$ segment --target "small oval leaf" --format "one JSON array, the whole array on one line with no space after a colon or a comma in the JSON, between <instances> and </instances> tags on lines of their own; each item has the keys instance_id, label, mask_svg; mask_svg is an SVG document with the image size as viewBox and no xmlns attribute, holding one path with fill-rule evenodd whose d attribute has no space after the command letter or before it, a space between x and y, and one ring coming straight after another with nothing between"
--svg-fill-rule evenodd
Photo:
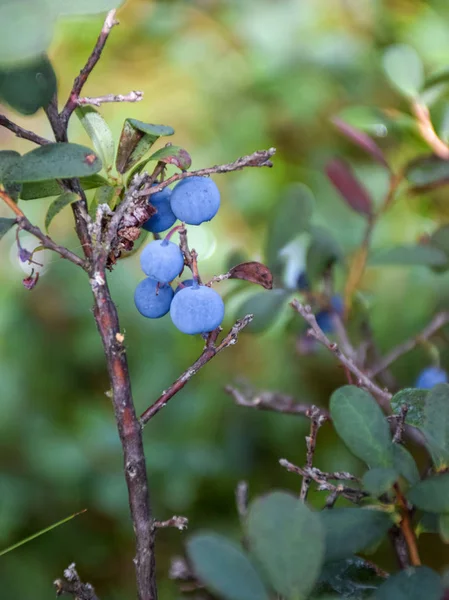
<instances>
[{"instance_id":1,"label":"small oval leaf","mask_svg":"<svg viewBox=\"0 0 449 600\"><path fill-rule=\"evenodd\" d=\"M16 220L12 218L8 218L0 217L0 239L16 224Z\"/></svg>"},{"instance_id":2,"label":"small oval leaf","mask_svg":"<svg viewBox=\"0 0 449 600\"><path fill-rule=\"evenodd\" d=\"M393 467L393 454L390 430L386 419L377 403L368 392L352 385L348 385L338 389L332 394L330 402L330 410L335 429L352 453L372 467Z\"/></svg>"},{"instance_id":3,"label":"small oval leaf","mask_svg":"<svg viewBox=\"0 0 449 600\"><path fill-rule=\"evenodd\" d=\"M66 206L81 199L76 193L71 192L67 192L62 194L51 203L48 209L45 219L45 227L47 231L52 221L57 214Z\"/></svg>"},{"instance_id":4,"label":"small oval leaf","mask_svg":"<svg viewBox=\"0 0 449 600\"><path fill-rule=\"evenodd\" d=\"M24 183L22 189L20 196L20 199L25 201L61 195L62 189L62 185L55 180L47 180L45 181ZM84 191L85 190L95 189L108 183L106 179L100 175L96 174L89 176L80 178L80 183Z\"/></svg>"},{"instance_id":5,"label":"small oval leaf","mask_svg":"<svg viewBox=\"0 0 449 600\"><path fill-rule=\"evenodd\" d=\"M399 474L396 469L391 467L387 468L381 467L377 467L367 471L362 478L363 488L373 496L377 497L389 491L397 480L399 476Z\"/></svg>"},{"instance_id":6,"label":"small oval leaf","mask_svg":"<svg viewBox=\"0 0 449 600\"><path fill-rule=\"evenodd\" d=\"M260 262L252 261L243 263L242 263L233 267L229 270L230 279L236 279L245 280L249 282L258 284L267 289L272 289L273 285L273 277L270 270Z\"/></svg>"},{"instance_id":7,"label":"small oval leaf","mask_svg":"<svg viewBox=\"0 0 449 600\"><path fill-rule=\"evenodd\" d=\"M405 171L405 176L409 182L413 185L413 189L417 191L424 189L442 186L449 183L449 161L443 159L435 155L427 155L429 156L419 157L408 164Z\"/></svg>"},{"instance_id":8,"label":"small oval leaf","mask_svg":"<svg viewBox=\"0 0 449 600\"><path fill-rule=\"evenodd\" d=\"M442 600L443 596L443 587L441 577L435 572L427 567L411 567L396 574L390 577L379 587L374 596L375 600Z\"/></svg>"},{"instance_id":9,"label":"small oval leaf","mask_svg":"<svg viewBox=\"0 0 449 600\"><path fill-rule=\"evenodd\" d=\"M275 591L288 599L305 598L312 589L319 575L324 555L324 533L319 514L311 511L306 505L290 494L282 492L274 492L257 499L251 504L247 519L247 533L251 551L264 570L269 582Z\"/></svg>"},{"instance_id":10,"label":"small oval leaf","mask_svg":"<svg viewBox=\"0 0 449 600\"><path fill-rule=\"evenodd\" d=\"M416 52L412 47L401 44L388 47L383 56L383 67L388 78L391 84L402 93L407 96L416 97L424 82L424 77L423 66L420 58Z\"/></svg>"},{"instance_id":11,"label":"small oval leaf","mask_svg":"<svg viewBox=\"0 0 449 600\"><path fill-rule=\"evenodd\" d=\"M393 444L394 464L396 471L411 485L415 485L420 479L420 474L414 458L404 446L395 443Z\"/></svg>"},{"instance_id":12,"label":"small oval leaf","mask_svg":"<svg viewBox=\"0 0 449 600\"><path fill-rule=\"evenodd\" d=\"M402 405L407 404L408 410L405 421L408 424L415 427L421 427L424 419L424 411L425 401L428 394L428 390L413 388L406 388L396 393L391 400L391 407L394 414L398 416L401 415Z\"/></svg>"},{"instance_id":13,"label":"small oval leaf","mask_svg":"<svg viewBox=\"0 0 449 600\"><path fill-rule=\"evenodd\" d=\"M255 568L243 551L235 544L223 537L214 533L203 533L191 537L187 544L187 553L195 573L201 581L208 588L226 600L269 600L269 596Z\"/></svg>"},{"instance_id":14,"label":"small oval leaf","mask_svg":"<svg viewBox=\"0 0 449 600\"><path fill-rule=\"evenodd\" d=\"M329 162L326 167L326 173L329 179L345 201L353 210L361 214L368 216L372 215L372 201L370 195L364 186L358 180L347 163L340 159L336 159Z\"/></svg>"},{"instance_id":15,"label":"small oval leaf","mask_svg":"<svg viewBox=\"0 0 449 600\"><path fill-rule=\"evenodd\" d=\"M433 476L419 482L409 490L407 497L410 502L419 508L427 512L434 513L449 513L449 473Z\"/></svg>"},{"instance_id":16,"label":"small oval leaf","mask_svg":"<svg viewBox=\"0 0 449 600\"><path fill-rule=\"evenodd\" d=\"M102 161L103 165L106 169L111 168L114 162L115 154L115 145L111 130L99 112L90 106L80 106L75 111L80 121L86 132L92 141L96 150Z\"/></svg>"},{"instance_id":17,"label":"small oval leaf","mask_svg":"<svg viewBox=\"0 0 449 600\"><path fill-rule=\"evenodd\" d=\"M150 156L149 161L158 161L163 162L167 164L172 164L179 168L180 170L184 171L190 168L191 164L191 158L188 152L184 149L178 146L169 145L159 150Z\"/></svg>"},{"instance_id":18,"label":"small oval leaf","mask_svg":"<svg viewBox=\"0 0 449 600\"><path fill-rule=\"evenodd\" d=\"M8 170L5 176L11 182L27 182L42 181L50 179L60 179L86 176L100 171L102 167L101 161L90 148L76 144L68 143L53 143L37 148L26 154Z\"/></svg>"}]
</instances>

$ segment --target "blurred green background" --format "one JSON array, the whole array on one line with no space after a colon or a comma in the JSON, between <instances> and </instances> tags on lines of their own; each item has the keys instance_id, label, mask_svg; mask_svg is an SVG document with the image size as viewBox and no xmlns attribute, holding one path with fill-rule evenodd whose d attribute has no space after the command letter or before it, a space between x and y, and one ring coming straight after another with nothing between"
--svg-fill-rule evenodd
<instances>
[{"instance_id":1,"label":"blurred green background","mask_svg":"<svg viewBox=\"0 0 449 600\"><path fill-rule=\"evenodd\" d=\"M372 124L372 131L394 167L426 150L407 118L395 112L388 122L369 108L408 112L407 104L388 83L382 70L381 55L389 44L409 43L423 59L427 74L449 65L449 7L446 0L213 0L167 1L129 0L119 12L120 26L113 30L101 60L83 91L89 96L142 90L146 95L141 103L103 105L101 111L118 139L125 117L174 126L176 135L170 140L191 152L193 169L229 161L260 148L277 147L274 169L251 169L215 178L224 199L218 218L191 233L191 243L200 253L200 269L204 278L226 271L232 252L241 251L250 259L262 261L267 230L289 184L303 181L316 198L315 223L329 226L347 254L357 248L363 236L364 220L344 205L324 175L325 162L336 155L347 157L379 204L388 185L384 171L338 134L329 119L337 113ZM133 537L122 470L122 458L110 402L102 349L91 313L91 297L85 274L53 255L48 270L31 293L22 286L12 232L3 239L0 282L0 549L78 510L89 508L85 515L0 558L1 598L42 600L53 597L52 581L74 560L83 578L94 584L101 599L117 600L134 597ZM300 464L305 454L306 420L236 407L222 387L243 378L256 389L271 389L289 393L301 400L326 405L331 391L345 382L342 370L324 351L304 358L294 350L300 324L286 304L275 324L265 334L243 334L238 344L213 360L147 427L144 435L155 516L161 520L180 513L189 517L191 532L207 526L235 535L239 527L234 507L234 489L239 479L247 479L253 494L277 487L299 490L300 481L277 466L281 456ZM133 290L142 276L137 255L119 262L109 279L127 342L137 411L142 412L201 353L202 341L176 332L168 317L155 322L143 319L133 307ZM368 268L362 286L378 344L383 351L418 331L449 296L449 275L436 275L424 267ZM375 230L372 247L414 242L449 219L444 193L411 197L403 193ZM49 54L59 78L59 96L65 99L101 28L102 17L59 22ZM328 425L320 432L316 463L321 468L360 471L360 464L345 450ZM168 530L158 533L157 553L161 598L179 597L167 574L171 555L182 553L183 533ZM393 370L401 386L412 386L419 370L431 360L421 349L395 363ZM227 297L226 325L231 325L243 298L256 290L241 281L217 288ZM79 252L69 209L52 224L53 237ZM440 541L423 536L424 560L439 569L449 554ZM42 111L30 119L5 111L8 117L48 138L52 134ZM0 128L0 148L27 152L33 146ZM23 204L28 217L42 226L49 199ZM88 144L88 139L74 116L70 128L70 141ZM387 547L379 559L384 567L395 568ZM441 337L442 365L449 367L449 357ZM448 94L439 103L440 114L447 109ZM309 499L318 506L323 497L313 492ZM340 268L337 280L342 291L344 272ZM301 261L299 246L294 260Z\"/></svg>"}]
</instances>

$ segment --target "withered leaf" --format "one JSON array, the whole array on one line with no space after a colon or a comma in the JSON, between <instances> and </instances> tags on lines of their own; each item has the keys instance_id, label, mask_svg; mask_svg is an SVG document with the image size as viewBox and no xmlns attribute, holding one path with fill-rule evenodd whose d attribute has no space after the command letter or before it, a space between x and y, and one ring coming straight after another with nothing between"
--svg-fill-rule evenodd
<instances>
[{"instance_id":1,"label":"withered leaf","mask_svg":"<svg viewBox=\"0 0 449 600\"><path fill-rule=\"evenodd\" d=\"M229 279L237 279L249 281L249 282L258 284L267 289L272 289L273 285L273 277L271 271L264 264L254 261L239 264L229 270Z\"/></svg>"}]
</instances>

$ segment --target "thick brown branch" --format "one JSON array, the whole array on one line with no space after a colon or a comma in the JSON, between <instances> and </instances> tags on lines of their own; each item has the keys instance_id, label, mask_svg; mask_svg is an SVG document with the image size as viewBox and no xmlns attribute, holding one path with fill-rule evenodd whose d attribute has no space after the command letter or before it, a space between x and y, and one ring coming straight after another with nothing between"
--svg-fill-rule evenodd
<instances>
[{"instance_id":1,"label":"thick brown branch","mask_svg":"<svg viewBox=\"0 0 449 600\"><path fill-rule=\"evenodd\" d=\"M19 228L24 230L32 234L40 241L42 246L59 254L61 257L66 259L87 271L87 266L84 260L66 248L57 244L48 236L43 233L38 227L31 224L31 223L21 210L7 194L0 190L0 197L13 211L17 217L16 221Z\"/></svg>"},{"instance_id":2,"label":"thick brown branch","mask_svg":"<svg viewBox=\"0 0 449 600\"><path fill-rule=\"evenodd\" d=\"M371 378L375 377L386 369L399 358L406 353L417 347L421 342L430 338L440 329L444 326L449 323L449 311L442 311L435 316L432 320L416 337L406 340L394 348L367 372L367 376Z\"/></svg>"},{"instance_id":3,"label":"thick brown branch","mask_svg":"<svg viewBox=\"0 0 449 600\"><path fill-rule=\"evenodd\" d=\"M354 362L343 354L336 343L330 341L318 325L310 307L302 305L299 301L293 300L291 305L306 321L310 327L308 334L317 340L332 352L337 358L358 380L357 384L365 388L375 396L382 407L389 411L392 394L376 385L367 375L360 370Z\"/></svg>"},{"instance_id":4,"label":"thick brown branch","mask_svg":"<svg viewBox=\"0 0 449 600\"><path fill-rule=\"evenodd\" d=\"M74 82L69 98L60 114L60 120L65 130L71 115L78 105L78 101L83 87L92 71L99 60L108 38L111 30L118 22L115 18L116 10L111 10L107 15L101 32L98 38L94 48L85 65Z\"/></svg>"},{"instance_id":5,"label":"thick brown branch","mask_svg":"<svg viewBox=\"0 0 449 600\"><path fill-rule=\"evenodd\" d=\"M111 298L104 268L93 272L90 280L94 298L94 315L103 344L112 388L111 393L117 425L124 455L124 468L128 491L131 515L136 537L136 550L135 565L139 600L156 600L157 596L154 549L155 535L150 507L149 494L141 427L134 408L126 353L120 328L116 308Z\"/></svg>"},{"instance_id":6,"label":"thick brown branch","mask_svg":"<svg viewBox=\"0 0 449 600\"><path fill-rule=\"evenodd\" d=\"M76 567L75 563L71 563L68 568L64 570L64 579L58 579L53 582L56 589L56 596L67 595L71 595L77 600L99 600L92 585L88 583L82 583L75 567Z\"/></svg>"},{"instance_id":7,"label":"thick brown branch","mask_svg":"<svg viewBox=\"0 0 449 600\"><path fill-rule=\"evenodd\" d=\"M216 330L211 333L204 349L201 355L167 390L141 415L140 420L141 426L144 427L152 417L160 411L174 395L178 393L198 371L210 361L215 356L228 347L234 345L237 341L239 332L250 323L253 317L251 314L236 322L229 332L217 346L215 340L220 330Z\"/></svg>"},{"instance_id":8,"label":"thick brown branch","mask_svg":"<svg viewBox=\"0 0 449 600\"><path fill-rule=\"evenodd\" d=\"M143 91L132 91L125 95L117 94L119 95L109 94L97 97L79 97L77 101L77 106L90 105L99 106L104 103L137 102L141 101L143 98Z\"/></svg>"},{"instance_id":9,"label":"thick brown branch","mask_svg":"<svg viewBox=\"0 0 449 600\"><path fill-rule=\"evenodd\" d=\"M31 131L27 130L23 128L11 121L4 115L0 114L0 125L11 131L15 136L32 142L38 145L45 145L51 143L50 140L48 140Z\"/></svg>"},{"instance_id":10,"label":"thick brown branch","mask_svg":"<svg viewBox=\"0 0 449 600\"><path fill-rule=\"evenodd\" d=\"M294 397L278 392L264 391L250 394L228 384L225 388L226 393L232 396L236 404L243 407L253 408L259 410L264 410L277 412L285 414L297 415L309 417L314 406L310 404L302 403L297 402ZM330 419L328 411L324 409L320 408L320 414L326 420Z\"/></svg>"}]
</instances>

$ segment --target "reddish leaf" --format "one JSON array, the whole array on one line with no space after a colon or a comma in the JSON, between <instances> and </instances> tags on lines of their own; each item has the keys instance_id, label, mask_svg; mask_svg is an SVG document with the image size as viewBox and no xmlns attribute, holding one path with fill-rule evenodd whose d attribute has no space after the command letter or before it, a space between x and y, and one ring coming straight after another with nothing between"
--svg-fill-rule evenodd
<instances>
[{"instance_id":1,"label":"reddish leaf","mask_svg":"<svg viewBox=\"0 0 449 600\"><path fill-rule=\"evenodd\" d=\"M333 118L332 122L342 134L350 140L369 154L379 163L388 169L390 168L381 150L373 140L365 133L357 129L338 118Z\"/></svg>"},{"instance_id":2,"label":"reddish leaf","mask_svg":"<svg viewBox=\"0 0 449 600\"><path fill-rule=\"evenodd\" d=\"M336 159L329 162L326 167L326 174L334 186L339 192L343 198L352 209L361 214L368 215L372 215L372 203L370 195L363 185L358 181L347 164L343 160Z\"/></svg>"},{"instance_id":3,"label":"reddish leaf","mask_svg":"<svg viewBox=\"0 0 449 600\"><path fill-rule=\"evenodd\" d=\"M191 165L191 157L187 151L180 147L171 145L167 145L150 156L149 160L155 160L174 165L183 171L187 170Z\"/></svg>"},{"instance_id":4,"label":"reddish leaf","mask_svg":"<svg viewBox=\"0 0 449 600\"><path fill-rule=\"evenodd\" d=\"M247 281L258 284L267 289L272 289L273 283L273 278L270 270L264 264L257 262L246 262L233 267L229 272L229 278L234 279L246 280Z\"/></svg>"}]
</instances>

